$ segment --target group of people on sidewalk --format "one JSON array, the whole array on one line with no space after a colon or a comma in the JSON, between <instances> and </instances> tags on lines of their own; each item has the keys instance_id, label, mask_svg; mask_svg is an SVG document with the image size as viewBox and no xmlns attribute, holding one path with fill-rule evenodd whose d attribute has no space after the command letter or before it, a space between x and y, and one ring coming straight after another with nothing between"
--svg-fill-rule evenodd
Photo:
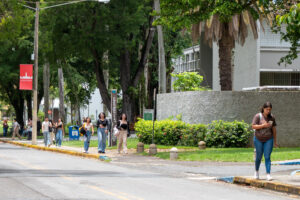
<instances>
[{"instance_id":1,"label":"group of people on sidewalk","mask_svg":"<svg viewBox=\"0 0 300 200\"><path fill-rule=\"evenodd\" d=\"M44 143L46 147L50 147L51 144L53 144L54 140L57 147L61 147L64 135L65 135L64 129L64 125L62 120L60 117L56 123L54 123L47 117L45 117L45 119L42 124L42 130L44 139ZM54 139L55 137L55 141Z\"/></svg>"},{"instance_id":2,"label":"group of people on sidewalk","mask_svg":"<svg viewBox=\"0 0 300 200\"><path fill-rule=\"evenodd\" d=\"M111 129L111 125L107 119L106 120L106 116L104 112L103 112L99 114L96 126L97 127L98 145L98 153L102 154L103 153L104 155L106 148L106 142L108 134ZM127 119L127 115L124 113L120 116L120 120L117 123L116 127L119 131L117 135L115 135L118 139L119 143L118 144L118 153L121 153L121 151L125 154L127 154L127 138L130 132L129 127L129 123ZM90 118L89 117L84 120L84 122L81 128L85 130L80 132L83 134L84 140L84 153L88 153L90 142L91 136L94 135L94 127L92 123Z\"/></svg>"}]
</instances>

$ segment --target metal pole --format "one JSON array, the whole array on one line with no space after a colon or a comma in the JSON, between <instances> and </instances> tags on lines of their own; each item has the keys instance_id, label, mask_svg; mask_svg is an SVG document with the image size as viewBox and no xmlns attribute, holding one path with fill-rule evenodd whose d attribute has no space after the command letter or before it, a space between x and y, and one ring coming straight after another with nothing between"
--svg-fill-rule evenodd
<instances>
[{"instance_id":1,"label":"metal pole","mask_svg":"<svg viewBox=\"0 0 300 200\"><path fill-rule=\"evenodd\" d=\"M154 109L153 124L152 139L152 144L154 144L154 131L155 121L156 107L156 88L154 88L154 98L153 96L154 102Z\"/></svg>"},{"instance_id":2,"label":"metal pole","mask_svg":"<svg viewBox=\"0 0 300 200\"><path fill-rule=\"evenodd\" d=\"M35 17L35 25L34 44L34 60L35 58L34 65L34 78L33 97L33 109L32 116L33 114L32 127L32 144L35 145L37 144L37 120L38 98L37 100L38 92L37 94L38 90L38 43L39 35L38 37L39 29L39 9L40 5L39 2L36 2L36 7L35 12L36 10Z\"/></svg>"}]
</instances>

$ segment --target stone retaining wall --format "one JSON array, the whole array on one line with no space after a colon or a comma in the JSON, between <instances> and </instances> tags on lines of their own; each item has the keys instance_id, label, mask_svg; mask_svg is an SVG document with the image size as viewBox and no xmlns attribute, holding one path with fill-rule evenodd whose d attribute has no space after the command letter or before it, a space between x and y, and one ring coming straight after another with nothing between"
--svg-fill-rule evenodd
<instances>
[{"instance_id":1,"label":"stone retaining wall","mask_svg":"<svg viewBox=\"0 0 300 200\"><path fill-rule=\"evenodd\" d=\"M157 102L157 119L160 120L180 114L182 114L182 120L191 124L202 123L207 124L214 120L224 120L228 121L243 120L248 123L251 123L253 116L260 111L261 106L267 101L269 101L273 104L273 108L272 112L276 118L277 128L278 142L280 146L293 147L300 146L300 92L295 91L277 92L279 91L257 92L252 92L212 91L203 91L199 92L184 92L164 94L159 94Z\"/></svg>"}]
</instances>

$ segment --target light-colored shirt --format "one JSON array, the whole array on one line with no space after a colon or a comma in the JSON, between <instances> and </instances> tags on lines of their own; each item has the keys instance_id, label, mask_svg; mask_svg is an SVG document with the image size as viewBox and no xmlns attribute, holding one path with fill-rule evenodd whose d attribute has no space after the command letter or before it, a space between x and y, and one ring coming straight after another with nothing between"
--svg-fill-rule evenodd
<instances>
[{"instance_id":1,"label":"light-colored shirt","mask_svg":"<svg viewBox=\"0 0 300 200\"><path fill-rule=\"evenodd\" d=\"M42 132L46 132L47 131L48 133L49 129L50 123L49 121L46 122L45 120L42 124Z\"/></svg>"},{"instance_id":2,"label":"light-colored shirt","mask_svg":"<svg viewBox=\"0 0 300 200\"><path fill-rule=\"evenodd\" d=\"M13 123L15 124L13 125L14 129L17 127L19 128L20 126L18 122L17 121Z\"/></svg>"},{"instance_id":3,"label":"light-colored shirt","mask_svg":"<svg viewBox=\"0 0 300 200\"><path fill-rule=\"evenodd\" d=\"M92 123L86 124L88 123L85 123L85 127L87 131L90 131L93 125Z\"/></svg>"}]
</instances>

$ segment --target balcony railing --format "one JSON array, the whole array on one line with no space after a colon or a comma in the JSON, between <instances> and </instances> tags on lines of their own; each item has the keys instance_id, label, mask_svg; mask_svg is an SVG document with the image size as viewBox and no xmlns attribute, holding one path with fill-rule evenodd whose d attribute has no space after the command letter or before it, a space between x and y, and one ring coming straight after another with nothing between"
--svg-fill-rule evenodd
<instances>
[{"instance_id":1,"label":"balcony railing","mask_svg":"<svg viewBox=\"0 0 300 200\"><path fill-rule=\"evenodd\" d=\"M181 63L179 63L176 64L175 62L174 68L174 72L176 73L189 72L198 71L196 70L200 69L200 59L195 60Z\"/></svg>"}]
</instances>

